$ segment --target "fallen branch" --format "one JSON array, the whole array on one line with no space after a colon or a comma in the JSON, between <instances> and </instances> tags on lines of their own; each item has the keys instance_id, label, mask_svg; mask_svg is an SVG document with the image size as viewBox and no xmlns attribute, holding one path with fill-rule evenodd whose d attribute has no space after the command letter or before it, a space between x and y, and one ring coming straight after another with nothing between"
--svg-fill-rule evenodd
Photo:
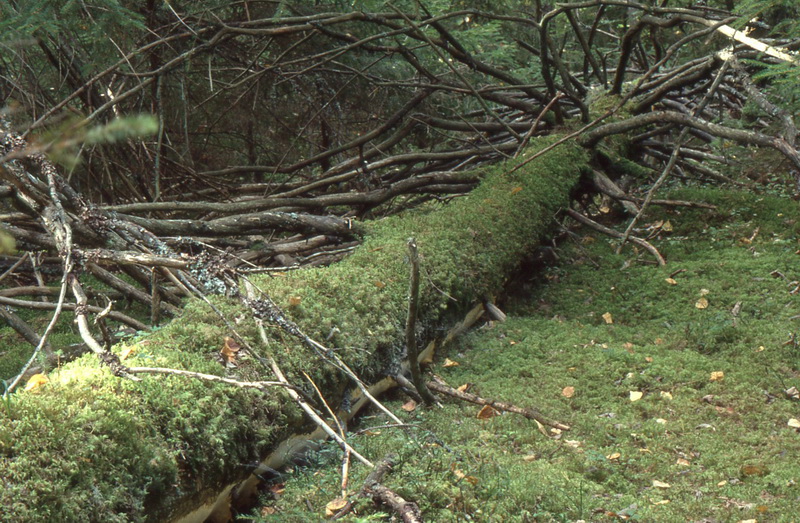
<instances>
[{"instance_id":1,"label":"fallen branch","mask_svg":"<svg viewBox=\"0 0 800 523\"><path fill-rule=\"evenodd\" d=\"M421 512L416 502L408 501L403 498L390 489L378 483L376 483L368 488L368 494L374 500L387 506L400 516L404 523L422 523L423 521Z\"/></svg>"},{"instance_id":2,"label":"fallen branch","mask_svg":"<svg viewBox=\"0 0 800 523\"><path fill-rule=\"evenodd\" d=\"M427 386L431 389L461 400L480 405L487 405L502 411L514 413L548 426L562 430L570 430L569 426L560 422L549 420L533 408L526 408L518 407L512 404L490 399L483 398L474 394L460 391L451 387L445 383L439 378L428 382Z\"/></svg>"},{"instance_id":3,"label":"fallen branch","mask_svg":"<svg viewBox=\"0 0 800 523\"><path fill-rule=\"evenodd\" d=\"M397 460L398 456L394 454L389 454L379 462L367 477L358 493L355 495L354 500L368 496L368 489L373 485L380 484L386 474L391 471ZM353 502L348 500L345 506L329 519L333 520L340 519L346 515L352 510Z\"/></svg>"},{"instance_id":4,"label":"fallen branch","mask_svg":"<svg viewBox=\"0 0 800 523\"><path fill-rule=\"evenodd\" d=\"M609 236L620 239L624 239L625 235L610 228L606 227L571 209L565 209L568 215L577 221ZM653 255L661 266L666 265L666 261L652 244L638 237L628 236L628 241L632 242L644 248Z\"/></svg>"},{"instance_id":5,"label":"fallen branch","mask_svg":"<svg viewBox=\"0 0 800 523\"><path fill-rule=\"evenodd\" d=\"M422 379L419 364L419 357L416 336L416 323L419 298L419 256L415 239L410 237L408 241L409 257L409 261L411 265L411 275L409 287L409 300L405 334L408 357L411 375L414 386L419 394L427 405L434 405L435 399L425 385Z\"/></svg>"}]
</instances>

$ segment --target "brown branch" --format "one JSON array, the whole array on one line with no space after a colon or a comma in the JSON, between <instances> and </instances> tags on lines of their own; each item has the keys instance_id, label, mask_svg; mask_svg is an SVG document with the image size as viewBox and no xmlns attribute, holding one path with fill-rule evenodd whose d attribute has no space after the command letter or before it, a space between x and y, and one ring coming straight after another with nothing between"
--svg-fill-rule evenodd
<instances>
[{"instance_id":1,"label":"brown branch","mask_svg":"<svg viewBox=\"0 0 800 523\"><path fill-rule=\"evenodd\" d=\"M57 303L33 301L17 299L0 296L0 305L4 305L23 308L39 310L57 310ZM145 331L150 330L148 326L141 322L117 311L110 311L108 317L114 320L127 325L139 331ZM103 312L103 308L91 305L86 305L87 312L98 313ZM79 306L74 303L63 303L62 308L68 310L74 310Z\"/></svg>"},{"instance_id":2,"label":"brown branch","mask_svg":"<svg viewBox=\"0 0 800 523\"><path fill-rule=\"evenodd\" d=\"M451 387L439 379L427 382L427 386L431 389L461 400L480 405L490 406L498 410L519 414L528 419L534 420L542 424L561 430L570 430L569 426L565 424L547 419L535 409L518 407L512 404L491 399L487 399L467 392L460 391Z\"/></svg>"},{"instance_id":3,"label":"brown branch","mask_svg":"<svg viewBox=\"0 0 800 523\"><path fill-rule=\"evenodd\" d=\"M404 523L423 523L422 515L418 506L415 502L406 500L390 489L378 483L375 483L368 488L368 494L372 499L381 503L392 509L401 518Z\"/></svg>"},{"instance_id":4,"label":"brown branch","mask_svg":"<svg viewBox=\"0 0 800 523\"><path fill-rule=\"evenodd\" d=\"M417 311L419 300L419 283L420 277L418 249L414 238L409 238L408 242L409 256L409 260L411 267L411 274L409 286L408 311L405 332L407 351L412 379L414 386L427 405L434 405L435 399L423 382L419 365L419 359L416 335L416 327Z\"/></svg>"},{"instance_id":5,"label":"brown branch","mask_svg":"<svg viewBox=\"0 0 800 523\"><path fill-rule=\"evenodd\" d=\"M766 135L758 132L732 128L709 122L696 117L671 111L654 111L654 112L638 115L622 121L602 125L587 132L579 138L579 142L585 147L593 147L602 139L607 136L624 133L637 128L664 122L673 123L700 130L717 137L724 138L743 143L774 148L786 156L800 169L800 154L783 139Z\"/></svg>"},{"instance_id":6,"label":"brown branch","mask_svg":"<svg viewBox=\"0 0 800 523\"><path fill-rule=\"evenodd\" d=\"M621 239L625 238L625 235L602 225L579 213L571 209L566 209L567 214L575 220L596 230L602 233L615 238ZM629 236L628 240L644 248L654 256L660 265L666 265L666 262L656 248L646 241L637 237Z\"/></svg>"}]
</instances>

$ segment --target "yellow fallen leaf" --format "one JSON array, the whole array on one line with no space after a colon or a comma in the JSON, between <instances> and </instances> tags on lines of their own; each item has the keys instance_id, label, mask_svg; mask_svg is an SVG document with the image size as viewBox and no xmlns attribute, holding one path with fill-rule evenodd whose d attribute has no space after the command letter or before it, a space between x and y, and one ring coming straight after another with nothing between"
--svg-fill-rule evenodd
<instances>
[{"instance_id":1,"label":"yellow fallen leaf","mask_svg":"<svg viewBox=\"0 0 800 523\"><path fill-rule=\"evenodd\" d=\"M659 418L655 419L655 422L659 424L666 424L667 422L667 420L662 418Z\"/></svg>"},{"instance_id":2,"label":"yellow fallen leaf","mask_svg":"<svg viewBox=\"0 0 800 523\"><path fill-rule=\"evenodd\" d=\"M125 360L132 355L136 353L138 348L136 345L132 345L127 347L121 351L120 356L120 360L124 361Z\"/></svg>"},{"instance_id":3,"label":"yellow fallen leaf","mask_svg":"<svg viewBox=\"0 0 800 523\"><path fill-rule=\"evenodd\" d=\"M469 390L472 386L474 384L469 383L465 383L457 388L458 391L461 392L465 392Z\"/></svg>"},{"instance_id":4,"label":"yellow fallen leaf","mask_svg":"<svg viewBox=\"0 0 800 523\"><path fill-rule=\"evenodd\" d=\"M740 520L736 522L738 523L758 523L757 520L758 519L747 519L745 520Z\"/></svg>"},{"instance_id":5,"label":"yellow fallen leaf","mask_svg":"<svg viewBox=\"0 0 800 523\"><path fill-rule=\"evenodd\" d=\"M378 288L382 288L386 287L386 284L384 282L377 280L374 283L374 285Z\"/></svg>"},{"instance_id":6,"label":"yellow fallen leaf","mask_svg":"<svg viewBox=\"0 0 800 523\"><path fill-rule=\"evenodd\" d=\"M799 420L795 418L791 418L787 423L787 425L793 428L800 429L800 420Z\"/></svg>"},{"instance_id":7,"label":"yellow fallen leaf","mask_svg":"<svg viewBox=\"0 0 800 523\"><path fill-rule=\"evenodd\" d=\"M700 294L701 296L705 296L709 294L710 292L710 290L704 288L700 290Z\"/></svg>"},{"instance_id":8,"label":"yellow fallen leaf","mask_svg":"<svg viewBox=\"0 0 800 523\"><path fill-rule=\"evenodd\" d=\"M718 381L722 381L724 378L724 372L722 371L715 371L710 373L710 381L713 382Z\"/></svg>"},{"instance_id":9,"label":"yellow fallen leaf","mask_svg":"<svg viewBox=\"0 0 800 523\"><path fill-rule=\"evenodd\" d=\"M453 472L459 480L464 480L473 485L477 485L479 481L476 477L467 475L458 469L454 469Z\"/></svg>"},{"instance_id":10,"label":"yellow fallen leaf","mask_svg":"<svg viewBox=\"0 0 800 523\"><path fill-rule=\"evenodd\" d=\"M653 358L649 356L647 356L646 358L645 356L645 361L649 363L652 363L653 362Z\"/></svg>"},{"instance_id":11,"label":"yellow fallen leaf","mask_svg":"<svg viewBox=\"0 0 800 523\"><path fill-rule=\"evenodd\" d=\"M656 480L652 480L652 486L656 488L666 489L671 488L671 485L667 483Z\"/></svg>"},{"instance_id":12,"label":"yellow fallen leaf","mask_svg":"<svg viewBox=\"0 0 800 523\"><path fill-rule=\"evenodd\" d=\"M617 460L621 457L621 453L618 452L614 452L614 453L607 455L606 458L611 461Z\"/></svg>"},{"instance_id":13,"label":"yellow fallen leaf","mask_svg":"<svg viewBox=\"0 0 800 523\"><path fill-rule=\"evenodd\" d=\"M673 231L673 227L670 221L668 220L664 222L661 228L663 231L667 232L671 232Z\"/></svg>"},{"instance_id":14,"label":"yellow fallen leaf","mask_svg":"<svg viewBox=\"0 0 800 523\"><path fill-rule=\"evenodd\" d=\"M728 482L727 480L723 480L717 483L718 488L719 487L725 486Z\"/></svg>"},{"instance_id":15,"label":"yellow fallen leaf","mask_svg":"<svg viewBox=\"0 0 800 523\"><path fill-rule=\"evenodd\" d=\"M672 394L670 392L666 391L661 391L660 394L661 397L668 400L672 400L673 398Z\"/></svg>"},{"instance_id":16,"label":"yellow fallen leaf","mask_svg":"<svg viewBox=\"0 0 800 523\"><path fill-rule=\"evenodd\" d=\"M443 366L447 368L452 367L459 366L460 364L459 362L446 358L444 362Z\"/></svg>"},{"instance_id":17,"label":"yellow fallen leaf","mask_svg":"<svg viewBox=\"0 0 800 523\"><path fill-rule=\"evenodd\" d=\"M501 413L489 405L485 405L478 413L476 417L480 419L486 420L499 415Z\"/></svg>"},{"instance_id":18,"label":"yellow fallen leaf","mask_svg":"<svg viewBox=\"0 0 800 523\"><path fill-rule=\"evenodd\" d=\"M689 461L683 458L679 458L676 462L677 465L684 466L690 466L691 464Z\"/></svg>"},{"instance_id":19,"label":"yellow fallen leaf","mask_svg":"<svg viewBox=\"0 0 800 523\"><path fill-rule=\"evenodd\" d=\"M326 517L332 517L347 505L347 501L342 498L337 498L330 502L326 506Z\"/></svg>"},{"instance_id":20,"label":"yellow fallen leaf","mask_svg":"<svg viewBox=\"0 0 800 523\"><path fill-rule=\"evenodd\" d=\"M670 500L661 500L653 503L654 506L661 505L669 504L670 502Z\"/></svg>"},{"instance_id":21,"label":"yellow fallen leaf","mask_svg":"<svg viewBox=\"0 0 800 523\"><path fill-rule=\"evenodd\" d=\"M764 352L762 351L766 350L764 346L762 345L760 346L756 349L756 352Z\"/></svg>"},{"instance_id":22,"label":"yellow fallen leaf","mask_svg":"<svg viewBox=\"0 0 800 523\"><path fill-rule=\"evenodd\" d=\"M47 383L48 383L49 379L44 374L38 373L31 376L28 380L24 389L25 391L29 391L34 390L39 387Z\"/></svg>"},{"instance_id":23,"label":"yellow fallen leaf","mask_svg":"<svg viewBox=\"0 0 800 523\"><path fill-rule=\"evenodd\" d=\"M707 299L703 297L702 297L695 303L695 307L698 309L706 309L709 305L709 303Z\"/></svg>"},{"instance_id":24,"label":"yellow fallen leaf","mask_svg":"<svg viewBox=\"0 0 800 523\"><path fill-rule=\"evenodd\" d=\"M565 440L565 444L570 447L573 448L578 448L582 446L583 445L581 441L577 440Z\"/></svg>"},{"instance_id":25,"label":"yellow fallen leaf","mask_svg":"<svg viewBox=\"0 0 800 523\"><path fill-rule=\"evenodd\" d=\"M602 317L606 324L613 324L613 318L611 313L609 312L607 312L602 315Z\"/></svg>"},{"instance_id":26,"label":"yellow fallen leaf","mask_svg":"<svg viewBox=\"0 0 800 523\"><path fill-rule=\"evenodd\" d=\"M523 190L523 188L521 187L515 187L511 190L511 194L515 194Z\"/></svg>"},{"instance_id":27,"label":"yellow fallen leaf","mask_svg":"<svg viewBox=\"0 0 800 523\"><path fill-rule=\"evenodd\" d=\"M302 298L299 296L291 296L289 299L289 306L294 307L300 305Z\"/></svg>"},{"instance_id":28,"label":"yellow fallen leaf","mask_svg":"<svg viewBox=\"0 0 800 523\"><path fill-rule=\"evenodd\" d=\"M533 454L529 455L527 455L523 457L523 461L527 462L531 462L535 461L538 457L537 455Z\"/></svg>"},{"instance_id":29,"label":"yellow fallen leaf","mask_svg":"<svg viewBox=\"0 0 800 523\"><path fill-rule=\"evenodd\" d=\"M573 397L575 393L575 388L571 386L567 386L562 389L562 396L569 398Z\"/></svg>"},{"instance_id":30,"label":"yellow fallen leaf","mask_svg":"<svg viewBox=\"0 0 800 523\"><path fill-rule=\"evenodd\" d=\"M677 281L675 279L671 278L666 278L665 280L668 284L673 285L677 285Z\"/></svg>"},{"instance_id":31,"label":"yellow fallen leaf","mask_svg":"<svg viewBox=\"0 0 800 523\"><path fill-rule=\"evenodd\" d=\"M643 393L640 391L630 391L629 393L629 397L631 402L635 402L639 400L643 397Z\"/></svg>"}]
</instances>

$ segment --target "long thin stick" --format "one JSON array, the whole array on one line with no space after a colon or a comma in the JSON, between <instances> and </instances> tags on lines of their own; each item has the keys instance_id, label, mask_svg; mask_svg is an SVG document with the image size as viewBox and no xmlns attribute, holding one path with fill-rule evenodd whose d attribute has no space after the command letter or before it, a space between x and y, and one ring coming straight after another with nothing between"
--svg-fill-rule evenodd
<instances>
[{"instance_id":1,"label":"long thin stick","mask_svg":"<svg viewBox=\"0 0 800 523\"><path fill-rule=\"evenodd\" d=\"M408 239L409 259L411 266L411 275L409 289L409 302L405 333L408 356L412 380L415 388L426 404L431 405L435 403L435 399L422 380L419 362L418 350L416 336L416 322L419 297L419 282L420 278L419 263L419 256L416 242L413 237Z\"/></svg>"}]
</instances>

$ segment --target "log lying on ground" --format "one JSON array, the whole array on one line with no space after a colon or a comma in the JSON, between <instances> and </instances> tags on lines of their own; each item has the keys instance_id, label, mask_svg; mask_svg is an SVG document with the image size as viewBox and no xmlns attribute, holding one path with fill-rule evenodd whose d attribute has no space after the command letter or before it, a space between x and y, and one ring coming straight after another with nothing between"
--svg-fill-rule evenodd
<instances>
[{"instance_id":1,"label":"log lying on ground","mask_svg":"<svg viewBox=\"0 0 800 523\"><path fill-rule=\"evenodd\" d=\"M250 475L254 464L291 433L309 427L300 412L281 389L250 390L175 376L144 376L142 383L115 378L89 355L51 373L49 383L28 392L19 392L0 408L0 501L5 519L17 521L163 521L178 518L208 498L215 497L220 486ZM433 205L367 225L367 238L353 255L332 267L297 271L281 276L263 276L254 282L309 335L336 349L336 353L366 381L376 379L388 365L402 358L408 279L406 240L416 237L421 257L420 325L433 328L451 311L464 308L501 289L505 280L546 231L555 213L568 202L569 195L588 159L585 150L567 142L510 175L509 164L486 168L482 184L469 195L445 206ZM155 333L127 344L132 350L126 365L170 367L255 381L272 379L254 357L240 356L237 368L227 370L216 359L228 332L215 313L199 301L188 303L182 317ZM333 405L354 383L275 325L269 348L260 343L247 311L233 301L217 297L212 302L236 323L236 330L279 363L295 386L306 387L305 370ZM536 142L528 155L553 142L558 137Z\"/></svg>"}]
</instances>

